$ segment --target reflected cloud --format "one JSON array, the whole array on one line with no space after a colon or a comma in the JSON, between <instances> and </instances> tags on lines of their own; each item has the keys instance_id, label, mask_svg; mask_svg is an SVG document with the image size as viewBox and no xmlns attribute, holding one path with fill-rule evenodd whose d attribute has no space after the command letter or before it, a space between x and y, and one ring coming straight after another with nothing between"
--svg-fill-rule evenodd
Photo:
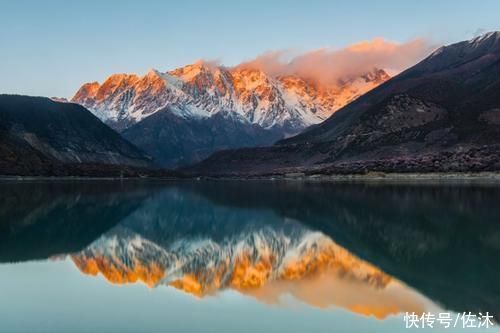
<instances>
[{"instance_id":1,"label":"reflected cloud","mask_svg":"<svg viewBox=\"0 0 500 333\"><path fill-rule=\"evenodd\" d=\"M379 319L384 319L390 315L396 315L403 312L409 312L422 313L432 306L429 301L397 280L390 278L385 285L378 287L368 284L364 281L349 279L335 271L327 271L303 279L288 281L272 281L258 289L244 291L245 294L250 295L266 303L273 304L282 304L285 297L289 295L305 303L318 308L327 308L333 306L341 307L355 313L367 316L373 316Z\"/></svg>"}]
</instances>

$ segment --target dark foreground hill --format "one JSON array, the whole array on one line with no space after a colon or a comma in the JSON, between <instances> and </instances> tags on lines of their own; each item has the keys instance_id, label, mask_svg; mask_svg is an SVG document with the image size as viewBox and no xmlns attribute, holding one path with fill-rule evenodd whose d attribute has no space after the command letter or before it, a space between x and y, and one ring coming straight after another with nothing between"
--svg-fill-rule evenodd
<instances>
[{"instance_id":1,"label":"dark foreground hill","mask_svg":"<svg viewBox=\"0 0 500 333\"><path fill-rule=\"evenodd\" d=\"M152 162L145 154L103 123L86 109L76 104L55 102L47 98L10 95L0 95L0 175L118 175L124 170L129 170L135 168L146 168L152 166Z\"/></svg>"},{"instance_id":2,"label":"dark foreground hill","mask_svg":"<svg viewBox=\"0 0 500 333\"><path fill-rule=\"evenodd\" d=\"M291 172L322 173L354 173L370 171L401 172L418 172L483 171L500 170L500 32L493 32L473 39L440 48L421 62L366 94L340 110L323 123L295 137L281 141L272 147L226 151L217 153L189 170L199 174L222 175L275 174Z\"/></svg>"}]
</instances>

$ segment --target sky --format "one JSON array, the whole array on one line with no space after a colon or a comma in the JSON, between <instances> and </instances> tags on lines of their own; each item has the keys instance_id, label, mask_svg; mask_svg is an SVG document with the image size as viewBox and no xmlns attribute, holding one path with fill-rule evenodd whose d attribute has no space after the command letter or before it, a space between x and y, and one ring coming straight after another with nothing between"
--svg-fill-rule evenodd
<instances>
[{"instance_id":1,"label":"sky","mask_svg":"<svg viewBox=\"0 0 500 333\"><path fill-rule=\"evenodd\" d=\"M132 73L143 74L152 68L165 71L204 59L232 66L254 59L264 54L283 50L309 54L319 49L342 50L350 45L365 41L382 40L392 43L403 44L422 39L432 46L446 44L471 38L483 32L500 29L500 0L467 1L455 0L380 0L376 1L268 0L236 1L218 0L148 1L106 0L67 1L57 0L20 0L14 1L0 0L0 93L9 93L70 98L84 82L101 81L113 73Z\"/></svg>"}]
</instances>

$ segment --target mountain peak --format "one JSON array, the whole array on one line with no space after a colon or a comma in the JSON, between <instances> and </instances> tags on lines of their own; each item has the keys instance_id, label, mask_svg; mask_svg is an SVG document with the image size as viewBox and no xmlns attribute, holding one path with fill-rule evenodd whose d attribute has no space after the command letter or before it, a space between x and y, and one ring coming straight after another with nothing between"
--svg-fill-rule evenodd
<instances>
[{"instance_id":1,"label":"mountain peak","mask_svg":"<svg viewBox=\"0 0 500 333\"><path fill-rule=\"evenodd\" d=\"M103 85L113 83L123 82L130 81L135 81L139 78L136 74L122 73L116 73L118 74L113 74L108 77L104 82Z\"/></svg>"},{"instance_id":2,"label":"mountain peak","mask_svg":"<svg viewBox=\"0 0 500 333\"><path fill-rule=\"evenodd\" d=\"M300 172L317 174L326 173L352 173L372 171L389 172L432 172L499 171L500 140L499 119L500 96L497 91L500 86L500 32L494 32L469 40L443 47L419 63L342 108L321 124L292 138L281 141L273 147L222 152L214 155L192 169L204 174L216 175L227 174L266 174Z\"/></svg>"},{"instance_id":3,"label":"mountain peak","mask_svg":"<svg viewBox=\"0 0 500 333\"><path fill-rule=\"evenodd\" d=\"M219 70L219 67L206 61L200 60L196 62L173 70L168 72L169 75L175 76L187 82L192 80L198 76L204 74L211 74Z\"/></svg>"},{"instance_id":4,"label":"mountain peak","mask_svg":"<svg viewBox=\"0 0 500 333\"><path fill-rule=\"evenodd\" d=\"M152 68L150 69L149 69L145 76L148 77L161 77L161 72L160 72L157 70L153 68Z\"/></svg>"},{"instance_id":5,"label":"mountain peak","mask_svg":"<svg viewBox=\"0 0 500 333\"><path fill-rule=\"evenodd\" d=\"M499 41L500 39L500 31L492 31L476 37L468 41L469 44L472 44L477 45L485 42L492 41Z\"/></svg>"},{"instance_id":6,"label":"mountain peak","mask_svg":"<svg viewBox=\"0 0 500 333\"><path fill-rule=\"evenodd\" d=\"M409 70L409 72L424 71L428 73L441 71L445 70L449 71L462 72L457 68L464 66L468 68L467 73L473 67L482 67L483 62L490 62L489 57L495 58L499 57L500 51L500 32L496 31L487 33L469 40L456 43L440 47L421 62Z\"/></svg>"},{"instance_id":7,"label":"mountain peak","mask_svg":"<svg viewBox=\"0 0 500 333\"><path fill-rule=\"evenodd\" d=\"M273 127L286 129L287 135L295 134L308 126L319 123L348 102L386 80L389 76L382 70L376 69L370 73L347 80L341 87L325 86L297 75L290 75L286 77L274 77L259 69L240 67L225 68L214 63L201 60L194 63L163 73L151 68L143 78L132 74L117 74L110 76L101 86L97 83L84 84L72 100L92 110L98 117L112 125L116 122L115 128L127 127L160 110L170 106L177 110L184 110L183 114L203 114L210 116L222 112L231 112L248 122L267 128Z\"/></svg>"},{"instance_id":8,"label":"mountain peak","mask_svg":"<svg viewBox=\"0 0 500 333\"><path fill-rule=\"evenodd\" d=\"M95 81L83 84L76 93L74 97L73 96L72 101L80 101L80 102L79 103L83 104L81 101L87 101L87 100L95 98L96 95L98 90L99 90L100 86L99 82Z\"/></svg>"},{"instance_id":9,"label":"mountain peak","mask_svg":"<svg viewBox=\"0 0 500 333\"><path fill-rule=\"evenodd\" d=\"M472 51L477 48L481 46L488 46L492 47L500 45L500 31L492 31L479 36L473 38L469 40L455 43L449 45L445 45L440 47L430 54L428 58L433 58L441 54L446 51L459 48L463 51L468 51L466 50Z\"/></svg>"}]
</instances>

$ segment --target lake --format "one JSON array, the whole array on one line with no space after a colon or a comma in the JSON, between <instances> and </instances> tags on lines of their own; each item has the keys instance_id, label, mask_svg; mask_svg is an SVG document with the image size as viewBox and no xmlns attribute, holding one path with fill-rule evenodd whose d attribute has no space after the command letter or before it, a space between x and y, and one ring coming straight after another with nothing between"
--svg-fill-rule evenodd
<instances>
[{"instance_id":1,"label":"lake","mask_svg":"<svg viewBox=\"0 0 500 333\"><path fill-rule=\"evenodd\" d=\"M0 332L378 332L402 332L409 323L420 324L408 331L428 330L433 332L476 331L500 332L497 322L500 317L500 187L464 184L429 184L423 185L326 183L298 181L88 181L2 181L0 188ZM422 321L411 321L423 314L428 314ZM451 318L450 328L445 328L446 316ZM493 327L484 326L490 317Z\"/></svg>"}]
</instances>

